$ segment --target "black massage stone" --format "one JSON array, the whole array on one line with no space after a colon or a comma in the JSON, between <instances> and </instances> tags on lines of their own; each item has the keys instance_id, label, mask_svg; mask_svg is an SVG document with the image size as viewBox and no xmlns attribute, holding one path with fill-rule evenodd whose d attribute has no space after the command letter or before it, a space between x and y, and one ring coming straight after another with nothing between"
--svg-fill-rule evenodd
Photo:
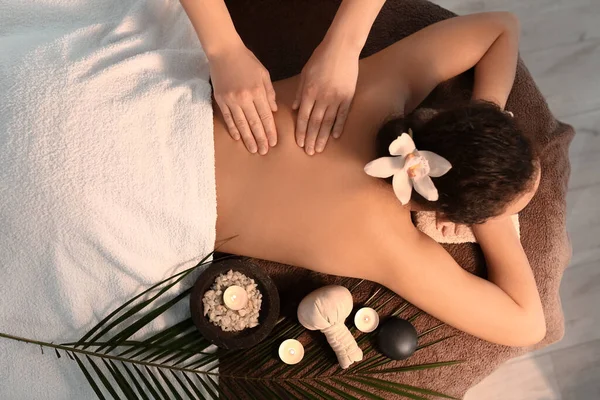
<instances>
[{"instance_id":1,"label":"black massage stone","mask_svg":"<svg viewBox=\"0 0 600 400\"><path fill-rule=\"evenodd\" d=\"M220 261L215 261L201 273L192 289L190 300L191 317L199 332L210 342L223 349L242 349L251 348L266 338L274 327L279 316L280 304L278 290L269 276L258 266L248 261L239 259L228 259ZM230 270L237 271L254 280L263 297L259 314L259 325L236 332L223 330L209 321L207 316L204 316L204 308L202 300L205 293L213 284L218 275L228 272Z\"/></svg>"},{"instance_id":2,"label":"black massage stone","mask_svg":"<svg viewBox=\"0 0 600 400\"><path fill-rule=\"evenodd\" d=\"M379 330L377 339L379 348L382 353L389 358L396 360L402 360L411 356L415 351L417 347L417 332L413 325L406 320L396 317L392 317L383 324Z\"/></svg>"}]
</instances>

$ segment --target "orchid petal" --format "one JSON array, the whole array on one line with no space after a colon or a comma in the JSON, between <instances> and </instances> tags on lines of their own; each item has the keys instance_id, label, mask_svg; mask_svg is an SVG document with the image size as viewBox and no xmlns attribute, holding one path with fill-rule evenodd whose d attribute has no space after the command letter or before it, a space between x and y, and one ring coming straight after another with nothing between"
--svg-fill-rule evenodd
<instances>
[{"instance_id":1,"label":"orchid petal","mask_svg":"<svg viewBox=\"0 0 600 400\"><path fill-rule=\"evenodd\" d=\"M382 157L368 163L364 168L364 171L369 175L374 177L383 178L387 178L393 175L397 172L401 171L404 165L404 157Z\"/></svg>"},{"instance_id":2,"label":"orchid petal","mask_svg":"<svg viewBox=\"0 0 600 400\"><path fill-rule=\"evenodd\" d=\"M397 197L403 205L406 205L409 201L411 197L412 187L412 181L409 177L406 171L400 171L394 175L393 180L393 186L394 192Z\"/></svg>"},{"instance_id":3,"label":"orchid petal","mask_svg":"<svg viewBox=\"0 0 600 400\"><path fill-rule=\"evenodd\" d=\"M414 181L414 187L417 192L422 196L429 201L437 201L439 197L438 192L433 182L429 176L426 176Z\"/></svg>"},{"instance_id":4,"label":"orchid petal","mask_svg":"<svg viewBox=\"0 0 600 400\"><path fill-rule=\"evenodd\" d=\"M432 177L439 177L444 175L453 167L449 161L435 153L428 151L419 151L419 154L427 160L429 164L430 170L428 175Z\"/></svg>"},{"instance_id":5,"label":"orchid petal","mask_svg":"<svg viewBox=\"0 0 600 400\"><path fill-rule=\"evenodd\" d=\"M389 151L391 155L400 156L406 156L414 151L416 147L412 138L408 134L404 133L396 139L391 143L389 147Z\"/></svg>"}]
</instances>

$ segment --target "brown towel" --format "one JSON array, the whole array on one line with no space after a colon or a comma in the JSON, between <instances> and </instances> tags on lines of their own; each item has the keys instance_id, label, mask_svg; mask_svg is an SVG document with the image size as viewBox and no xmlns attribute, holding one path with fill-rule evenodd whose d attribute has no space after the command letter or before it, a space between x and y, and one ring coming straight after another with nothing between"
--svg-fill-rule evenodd
<instances>
[{"instance_id":1,"label":"brown towel","mask_svg":"<svg viewBox=\"0 0 600 400\"><path fill-rule=\"evenodd\" d=\"M509 110L519 110L517 119L522 128L535 144L541 155L542 177L538 192L530 204L520 215L522 242L534 272L544 307L547 323L547 337L536 349L557 341L564 335L563 318L558 292L561 278L570 258L570 247L566 232L566 205L565 201L569 172L568 147L574 133L571 127L556 121L525 66L519 62L515 84L507 105ZM298 74L328 29L340 0L228 0L227 4L237 29L246 44L269 70L274 80ZM409 359L397 365L406 365L451 360L467 360L462 365L398 374L394 379L399 382L425 387L460 397L472 386L489 374L502 363L531 349L507 347L489 343L449 327L445 327L432 334L430 340L453 334L457 335L443 344L420 350ZM373 27L361 56L367 56L432 23L455 16L450 12L424 0L388 0ZM317 287L331 283L340 282L341 278L323 275L298 268L257 260L275 280L280 290L283 313L293 317L298 303L303 296ZM422 105L434 108L466 99L470 96L473 75L471 71L439 86ZM485 264L478 246L474 244L444 245L461 266L469 271L485 276ZM354 298L358 305L376 288L376 284L366 283ZM414 322L419 332L438 322L430 316L421 316ZM226 372L233 365L223 362L219 371ZM399 299L387 307L383 316L400 303ZM300 340L305 344L318 336L307 335ZM407 310L403 315L410 315L415 310Z\"/></svg>"}]
</instances>

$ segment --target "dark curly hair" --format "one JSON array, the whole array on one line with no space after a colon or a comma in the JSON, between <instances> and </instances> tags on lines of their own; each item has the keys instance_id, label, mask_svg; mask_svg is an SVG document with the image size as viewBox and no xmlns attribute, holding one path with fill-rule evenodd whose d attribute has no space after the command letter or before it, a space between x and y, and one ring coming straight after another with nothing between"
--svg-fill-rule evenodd
<instances>
[{"instance_id":1,"label":"dark curly hair","mask_svg":"<svg viewBox=\"0 0 600 400\"><path fill-rule=\"evenodd\" d=\"M501 214L509 204L531 186L535 172L534 157L532 146L516 125L515 121L495 104L482 101L472 101L468 104L437 112L430 109L419 109L403 118L391 120L383 126L377 136L377 149L378 157L389 156L388 148L391 142L404 132L411 128L413 132L413 139L418 150L426 150L434 152L447 159L454 167L442 177L432 178L439 193L439 201L429 202L414 191L411 199L443 214L452 222L466 224L477 224Z\"/></svg>"}]
</instances>

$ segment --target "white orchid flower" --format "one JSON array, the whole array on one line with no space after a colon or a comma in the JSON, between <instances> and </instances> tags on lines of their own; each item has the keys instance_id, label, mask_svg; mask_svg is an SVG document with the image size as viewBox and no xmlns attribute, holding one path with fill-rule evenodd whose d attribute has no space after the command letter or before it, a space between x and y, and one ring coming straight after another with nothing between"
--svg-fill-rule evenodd
<instances>
[{"instance_id":1,"label":"white orchid flower","mask_svg":"<svg viewBox=\"0 0 600 400\"><path fill-rule=\"evenodd\" d=\"M365 172L372 177L387 178L393 175L393 191L404 206L409 202L413 188L428 201L438 201L439 195L431 177L441 177L453 167L448 160L430 151L418 151L411 136L413 132L409 131L410 135L405 132L392 142L389 147L390 157L382 157L368 163L364 168Z\"/></svg>"}]
</instances>

